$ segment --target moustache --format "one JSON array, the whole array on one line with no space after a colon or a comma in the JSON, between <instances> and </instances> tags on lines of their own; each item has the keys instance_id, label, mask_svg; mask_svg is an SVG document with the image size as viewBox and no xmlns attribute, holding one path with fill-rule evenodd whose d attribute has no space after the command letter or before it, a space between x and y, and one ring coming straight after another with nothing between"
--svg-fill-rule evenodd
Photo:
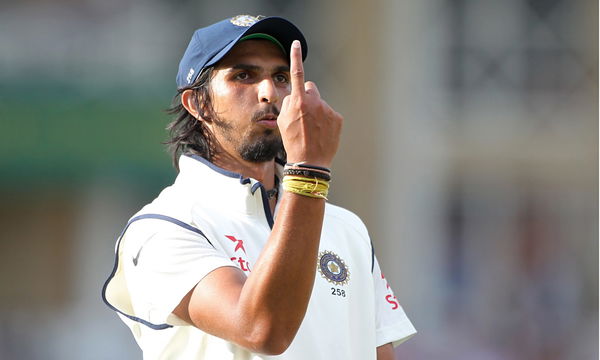
<instances>
[{"instance_id":1,"label":"moustache","mask_svg":"<svg viewBox=\"0 0 600 360\"><path fill-rule=\"evenodd\" d=\"M275 105L271 105L266 108L258 110L254 113L251 120L254 122L256 122L262 118L270 114L275 114L273 115L277 116L281 113L280 112Z\"/></svg>"}]
</instances>

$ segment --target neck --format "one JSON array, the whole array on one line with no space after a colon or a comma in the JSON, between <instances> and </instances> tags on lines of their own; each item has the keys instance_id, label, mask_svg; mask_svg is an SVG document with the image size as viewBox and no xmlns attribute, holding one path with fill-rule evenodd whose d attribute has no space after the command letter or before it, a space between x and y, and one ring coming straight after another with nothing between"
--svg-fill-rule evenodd
<instances>
[{"instance_id":1,"label":"neck","mask_svg":"<svg viewBox=\"0 0 600 360\"><path fill-rule=\"evenodd\" d=\"M275 186L274 182L275 170L275 161L273 160L258 163L246 161L237 156L233 156L226 152L221 152L214 155L212 161L216 165L224 169L238 173L245 177L253 178L262 183L266 190L270 190Z\"/></svg>"}]
</instances>

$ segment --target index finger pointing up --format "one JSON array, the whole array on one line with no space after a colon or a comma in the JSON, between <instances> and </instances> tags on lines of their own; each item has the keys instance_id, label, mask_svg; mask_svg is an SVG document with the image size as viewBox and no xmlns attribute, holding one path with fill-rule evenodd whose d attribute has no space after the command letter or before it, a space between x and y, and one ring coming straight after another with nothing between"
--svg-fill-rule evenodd
<instances>
[{"instance_id":1,"label":"index finger pointing up","mask_svg":"<svg viewBox=\"0 0 600 360\"><path fill-rule=\"evenodd\" d=\"M302 59L302 51L300 41L294 40L291 47L290 56L291 87L291 96L298 96L302 97L305 93L304 80L304 73Z\"/></svg>"}]
</instances>

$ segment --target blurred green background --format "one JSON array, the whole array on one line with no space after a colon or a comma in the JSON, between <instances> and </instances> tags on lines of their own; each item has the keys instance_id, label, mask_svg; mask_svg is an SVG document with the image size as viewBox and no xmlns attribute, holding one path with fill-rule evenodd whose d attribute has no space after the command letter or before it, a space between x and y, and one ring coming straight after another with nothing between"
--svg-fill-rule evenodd
<instances>
[{"instance_id":1,"label":"blurred green background","mask_svg":"<svg viewBox=\"0 0 600 360\"><path fill-rule=\"evenodd\" d=\"M358 213L367 225L386 276L419 334L395 350L401 359L598 359L598 4L595 0L461 0L289 1L93 0L26 0L0 3L0 321L0 359L128 359L143 358L127 329L100 299L100 287L112 268L114 241L127 219L174 179L176 173L163 144L169 119L165 112L174 94L177 65L194 29L237 14L279 15L290 19L302 29L308 41L307 79L316 82L324 99L345 117L342 143L335 162L331 201Z\"/></svg>"},{"instance_id":2,"label":"blurred green background","mask_svg":"<svg viewBox=\"0 0 600 360\"><path fill-rule=\"evenodd\" d=\"M3 180L9 186L20 187L33 185L41 180L64 185L81 185L98 174L112 174L116 176L128 176L130 181L137 181L155 188L167 181L168 171L158 160L165 157L165 152L159 142L165 138L165 115L163 110L169 105L169 91L164 91L162 97L152 94L146 97L119 88L94 94L73 84L60 84L48 79L31 79L32 84L3 84L1 110L2 124L0 165L7 175Z\"/></svg>"}]
</instances>

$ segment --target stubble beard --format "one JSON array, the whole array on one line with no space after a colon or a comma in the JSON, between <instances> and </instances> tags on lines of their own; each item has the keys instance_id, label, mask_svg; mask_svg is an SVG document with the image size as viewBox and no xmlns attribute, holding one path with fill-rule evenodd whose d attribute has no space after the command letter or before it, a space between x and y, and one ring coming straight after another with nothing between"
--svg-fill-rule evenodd
<instances>
[{"instance_id":1,"label":"stubble beard","mask_svg":"<svg viewBox=\"0 0 600 360\"><path fill-rule=\"evenodd\" d=\"M260 134L250 128L245 133L241 133L229 123L215 116L213 120L216 127L223 137L228 141L233 143L234 147L242 159L249 162L258 163L270 161L279 155L283 154L284 146L280 135L277 131L270 129L266 129ZM279 112L274 106L268 111L258 111L253 114L251 121L255 122L269 112L278 116Z\"/></svg>"}]
</instances>

